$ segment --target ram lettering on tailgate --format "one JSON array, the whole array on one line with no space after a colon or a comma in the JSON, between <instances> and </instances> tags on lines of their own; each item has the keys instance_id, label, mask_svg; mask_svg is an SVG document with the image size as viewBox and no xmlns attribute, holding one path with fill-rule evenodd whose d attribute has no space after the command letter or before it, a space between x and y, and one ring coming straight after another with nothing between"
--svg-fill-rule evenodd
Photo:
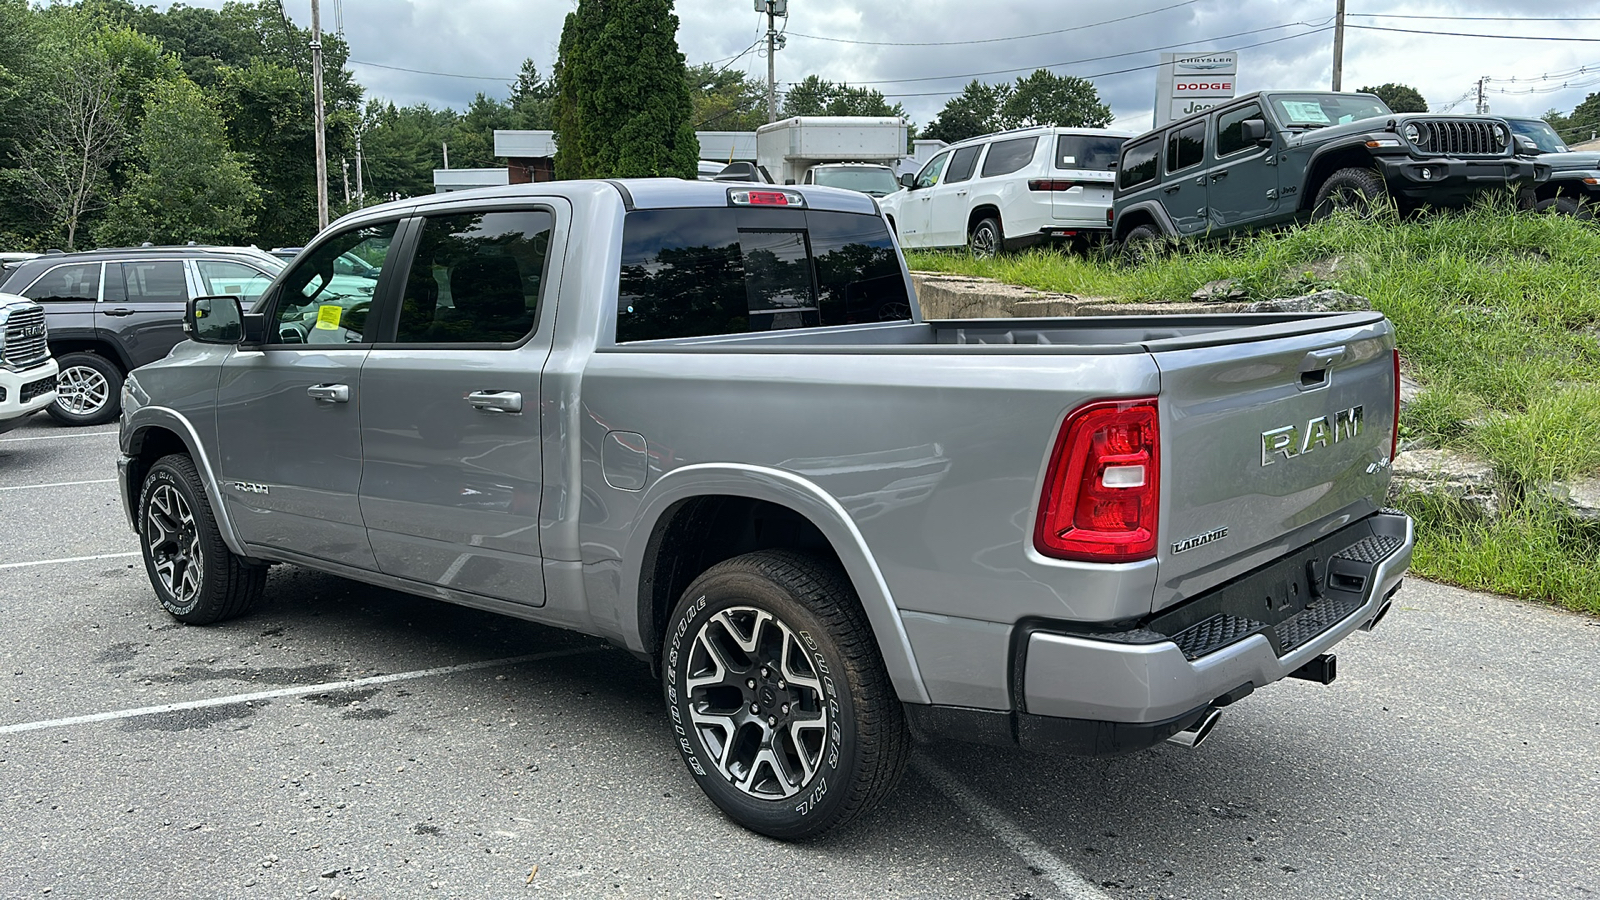
<instances>
[{"instance_id":1,"label":"ram lettering on tailgate","mask_svg":"<svg viewBox=\"0 0 1600 900\"><path fill-rule=\"evenodd\" d=\"M1289 459L1311 452L1319 446L1324 447L1360 435L1363 419L1363 406L1357 406L1336 412L1331 426L1327 415L1311 419L1304 427L1290 425L1266 431L1261 434L1262 445L1261 460L1262 466L1272 465L1278 456Z\"/></svg>"}]
</instances>

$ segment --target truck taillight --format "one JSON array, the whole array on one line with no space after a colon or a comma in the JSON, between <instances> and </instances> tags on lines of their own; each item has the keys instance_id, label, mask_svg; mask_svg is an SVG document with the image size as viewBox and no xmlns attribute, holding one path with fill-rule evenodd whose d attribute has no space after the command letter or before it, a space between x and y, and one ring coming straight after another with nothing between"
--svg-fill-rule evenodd
<instances>
[{"instance_id":1,"label":"truck taillight","mask_svg":"<svg viewBox=\"0 0 1600 900\"><path fill-rule=\"evenodd\" d=\"M1393 419L1390 460L1393 461L1397 455L1400 425L1401 373L1399 352L1397 348L1393 352L1393 371L1394 393Z\"/></svg>"},{"instance_id":2,"label":"truck taillight","mask_svg":"<svg viewBox=\"0 0 1600 900\"><path fill-rule=\"evenodd\" d=\"M1094 402L1076 409L1064 420L1047 469L1034 538L1035 548L1044 555L1062 559L1098 562L1126 562L1154 557L1156 548L1159 492L1159 429L1156 398Z\"/></svg>"},{"instance_id":3,"label":"truck taillight","mask_svg":"<svg viewBox=\"0 0 1600 900\"><path fill-rule=\"evenodd\" d=\"M1066 191L1078 186L1077 182L1070 180L1038 179L1032 179L1028 181L1028 188L1033 191Z\"/></svg>"}]
</instances>

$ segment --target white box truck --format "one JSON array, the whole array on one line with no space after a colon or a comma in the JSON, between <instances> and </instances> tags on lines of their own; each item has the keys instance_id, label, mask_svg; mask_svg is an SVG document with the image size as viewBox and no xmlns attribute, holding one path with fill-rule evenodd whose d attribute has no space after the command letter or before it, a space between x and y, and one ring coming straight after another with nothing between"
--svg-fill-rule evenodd
<instances>
[{"instance_id":1,"label":"white box truck","mask_svg":"<svg viewBox=\"0 0 1600 900\"><path fill-rule=\"evenodd\" d=\"M776 184L802 184L807 171L817 164L856 162L884 164L891 167L908 153L908 122L900 117L854 117L809 116L789 118L757 128L757 162Z\"/></svg>"}]
</instances>

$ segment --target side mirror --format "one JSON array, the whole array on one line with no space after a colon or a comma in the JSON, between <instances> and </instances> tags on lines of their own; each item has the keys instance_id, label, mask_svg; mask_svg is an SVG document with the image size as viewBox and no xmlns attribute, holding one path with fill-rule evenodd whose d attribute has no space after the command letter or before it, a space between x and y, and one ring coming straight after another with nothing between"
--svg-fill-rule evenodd
<instances>
[{"instance_id":1,"label":"side mirror","mask_svg":"<svg viewBox=\"0 0 1600 900\"><path fill-rule=\"evenodd\" d=\"M1241 136L1246 143L1253 143L1264 146L1271 142L1265 121L1261 119L1249 119L1241 122Z\"/></svg>"},{"instance_id":2,"label":"side mirror","mask_svg":"<svg viewBox=\"0 0 1600 900\"><path fill-rule=\"evenodd\" d=\"M1536 156L1540 155L1544 152L1530 137L1519 135L1515 138L1516 150L1516 154L1524 156Z\"/></svg>"},{"instance_id":3,"label":"side mirror","mask_svg":"<svg viewBox=\"0 0 1600 900\"><path fill-rule=\"evenodd\" d=\"M236 296L211 296L196 298L188 302L184 317L184 331L195 341L208 344L237 345L243 340L243 315L239 300Z\"/></svg>"},{"instance_id":4,"label":"side mirror","mask_svg":"<svg viewBox=\"0 0 1600 900\"><path fill-rule=\"evenodd\" d=\"M916 188L916 178L915 174L909 173L904 173L899 176L899 182L901 186L909 190Z\"/></svg>"}]
</instances>

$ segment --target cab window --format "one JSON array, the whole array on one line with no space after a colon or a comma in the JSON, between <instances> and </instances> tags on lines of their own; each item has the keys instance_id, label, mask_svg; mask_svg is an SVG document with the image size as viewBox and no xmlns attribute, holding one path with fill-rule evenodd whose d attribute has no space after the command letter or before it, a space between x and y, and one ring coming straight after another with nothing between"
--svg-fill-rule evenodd
<instances>
[{"instance_id":1,"label":"cab window","mask_svg":"<svg viewBox=\"0 0 1600 900\"><path fill-rule=\"evenodd\" d=\"M940 182L941 176L951 154L947 151L938 155L926 165L923 168L919 174L915 183L918 188L925 188L933 186Z\"/></svg>"},{"instance_id":2,"label":"cab window","mask_svg":"<svg viewBox=\"0 0 1600 900\"><path fill-rule=\"evenodd\" d=\"M268 342L280 344L339 344L360 343L370 339L365 332L380 271L394 238L398 222L386 222L352 229L336 235L297 257L284 277L271 320L272 328ZM358 275L340 274L346 267L339 261L346 253L355 256L372 267L372 273Z\"/></svg>"},{"instance_id":3,"label":"cab window","mask_svg":"<svg viewBox=\"0 0 1600 900\"><path fill-rule=\"evenodd\" d=\"M500 344L516 343L535 329L544 273L554 217L546 210L529 210L454 214L427 217L406 284L395 341L403 343Z\"/></svg>"},{"instance_id":4,"label":"cab window","mask_svg":"<svg viewBox=\"0 0 1600 900\"><path fill-rule=\"evenodd\" d=\"M1217 129L1216 154L1219 158L1257 146L1254 142L1245 140L1243 134L1243 122L1252 119L1262 119L1262 111L1259 105L1250 104L1242 108L1221 113L1217 117Z\"/></svg>"},{"instance_id":5,"label":"cab window","mask_svg":"<svg viewBox=\"0 0 1600 900\"><path fill-rule=\"evenodd\" d=\"M968 180L973 175L978 155L983 148L983 144L960 148L954 152L945 183L954 183Z\"/></svg>"},{"instance_id":6,"label":"cab window","mask_svg":"<svg viewBox=\"0 0 1600 900\"><path fill-rule=\"evenodd\" d=\"M1200 164L1204 158L1204 141L1206 121L1203 119L1173 132L1168 140L1166 169L1167 173L1174 173Z\"/></svg>"}]
</instances>

